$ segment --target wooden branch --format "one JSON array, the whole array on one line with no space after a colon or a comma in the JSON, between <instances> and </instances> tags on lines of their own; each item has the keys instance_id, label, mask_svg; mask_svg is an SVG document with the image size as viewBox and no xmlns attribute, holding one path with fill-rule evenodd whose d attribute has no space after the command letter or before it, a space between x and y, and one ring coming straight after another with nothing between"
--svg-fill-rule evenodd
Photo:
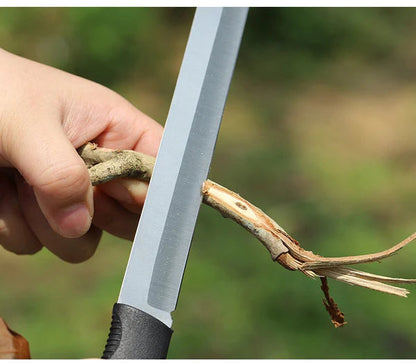
<instances>
[{"instance_id":1,"label":"wooden branch","mask_svg":"<svg viewBox=\"0 0 416 363\"><path fill-rule=\"evenodd\" d=\"M98 147L92 143L87 143L77 150L78 152L86 164L88 168L92 185L96 185L104 183L117 178L122 178L126 177L131 178L135 178L140 180L149 181L152 174L155 161L154 157L129 150L114 150Z\"/></svg>"},{"instance_id":2,"label":"wooden branch","mask_svg":"<svg viewBox=\"0 0 416 363\"><path fill-rule=\"evenodd\" d=\"M324 295L323 303L327 311L331 317L332 322L336 328L344 326L346 323L344 314L340 310L332 297L330 297L329 292L329 288L326 277L321 277L321 290L323 291Z\"/></svg>"},{"instance_id":3,"label":"wooden branch","mask_svg":"<svg viewBox=\"0 0 416 363\"><path fill-rule=\"evenodd\" d=\"M389 257L411 242L416 239L416 232L391 248L381 252L364 255L331 258L319 256L311 251L304 250L299 243L271 218L258 208L237 194L212 181L206 180L202 187L203 202L217 210L225 217L230 218L239 224L256 237L266 248L270 253L273 260L290 270L297 270L312 278L321 277L326 300L325 305L330 313L335 326L341 326L345 323L340 320L343 315L329 295L325 278L329 277L342 282L404 297L409 293L406 289L390 285L387 283L416 283L416 279L392 278L363 272L346 266L377 261ZM130 177L148 181L151 176L155 159L149 156L132 151L124 150L114 150L101 148L94 144L88 143L78 150L89 169L90 177L94 186L119 177Z\"/></svg>"},{"instance_id":4,"label":"wooden branch","mask_svg":"<svg viewBox=\"0 0 416 363\"><path fill-rule=\"evenodd\" d=\"M272 258L286 268L292 270L298 270L310 277L329 277L348 284L360 286L400 296L407 296L408 290L388 285L384 282L395 283L416 283L416 279L409 279L391 278L367 273L347 267L340 267L346 265L373 262L389 257L416 238L416 233L388 250L373 254L356 256L329 258L317 255L310 251L304 250L296 240L289 235L273 220L263 212L237 194L207 179L202 189L204 203L220 211L221 214L234 220L258 238L269 251Z\"/></svg>"}]
</instances>

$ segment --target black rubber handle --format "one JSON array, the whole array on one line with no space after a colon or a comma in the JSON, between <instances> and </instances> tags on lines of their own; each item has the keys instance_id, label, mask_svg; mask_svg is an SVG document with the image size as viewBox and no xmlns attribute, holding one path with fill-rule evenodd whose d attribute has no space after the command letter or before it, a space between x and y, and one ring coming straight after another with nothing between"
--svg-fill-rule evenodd
<instances>
[{"instance_id":1,"label":"black rubber handle","mask_svg":"<svg viewBox=\"0 0 416 363\"><path fill-rule=\"evenodd\" d=\"M159 320L144 312L128 305L116 303L113 308L112 321L109 335L102 358L105 359L162 359L166 358L171 337L173 331Z\"/></svg>"}]
</instances>

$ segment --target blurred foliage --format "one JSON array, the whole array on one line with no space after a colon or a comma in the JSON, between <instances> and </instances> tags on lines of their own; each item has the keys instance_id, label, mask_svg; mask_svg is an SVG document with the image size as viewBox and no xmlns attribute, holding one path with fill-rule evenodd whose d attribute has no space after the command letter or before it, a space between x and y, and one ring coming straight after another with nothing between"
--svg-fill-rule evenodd
<instances>
[{"instance_id":1,"label":"blurred foliage","mask_svg":"<svg viewBox=\"0 0 416 363\"><path fill-rule=\"evenodd\" d=\"M416 44L413 38L416 26L416 10L403 8L252 8L250 12L213 162L210 177L244 196L273 217L307 249L329 256L367 253L387 248L415 230L416 116ZM412 294L406 299L330 282L331 293L346 315L349 325L335 331L322 305L319 282L285 270L272 262L263 247L243 230L203 206L199 217L178 307L174 315L174 333L169 353L170 358L414 358L416 354L415 287L410 287ZM119 92L139 108L164 124L194 11L188 8L1 8L0 13L0 43L6 50L99 82ZM112 305L116 300L130 247L129 243L106 235L95 257L80 265L66 265L46 251L30 257L18 257L1 250L0 315L29 340L34 358L79 358L100 356L107 336ZM395 276L416 277L414 266L416 249L410 246L389 261L365 267L367 271Z\"/></svg>"}]
</instances>

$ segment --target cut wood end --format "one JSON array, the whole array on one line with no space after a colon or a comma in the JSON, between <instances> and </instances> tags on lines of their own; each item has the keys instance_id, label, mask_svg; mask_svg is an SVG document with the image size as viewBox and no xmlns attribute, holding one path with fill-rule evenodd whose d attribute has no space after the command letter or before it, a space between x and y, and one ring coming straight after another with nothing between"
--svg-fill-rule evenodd
<instances>
[{"instance_id":1,"label":"cut wood end","mask_svg":"<svg viewBox=\"0 0 416 363\"><path fill-rule=\"evenodd\" d=\"M202 191L203 195L212 199L221 204L222 208L226 208L229 213L233 213L243 219L250 221L254 223L259 222L259 214L256 207L241 197L237 194L209 180L208 180L203 183Z\"/></svg>"}]
</instances>

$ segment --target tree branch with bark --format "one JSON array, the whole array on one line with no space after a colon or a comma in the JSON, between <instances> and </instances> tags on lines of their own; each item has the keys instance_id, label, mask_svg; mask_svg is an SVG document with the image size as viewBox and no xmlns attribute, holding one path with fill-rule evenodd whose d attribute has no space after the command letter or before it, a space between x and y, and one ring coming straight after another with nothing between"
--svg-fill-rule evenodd
<instances>
[{"instance_id":1,"label":"tree branch with bark","mask_svg":"<svg viewBox=\"0 0 416 363\"><path fill-rule=\"evenodd\" d=\"M273 261L277 262L288 270L299 271L308 277L321 279L324 296L324 304L336 328L345 324L344 315L329 295L329 288L327 282L328 277L351 285L355 285L402 297L406 297L410 291L390 284L403 284L416 283L416 279L393 278L369 273L349 267L353 265L373 262L382 260L396 253L405 246L416 239L416 232L399 243L388 249L377 253L362 255L330 258L321 256L306 250L278 224L261 210L234 192L210 180L205 180L201 190L203 203L219 211L224 217L232 219L257 238L269 252ZM129 150L114 150L99 147L92 143L88 143L77 150L87 166L93 186L98 185L117 178L134 178L140 180L149 181L152 174L155 158L144 154Z\"/></svg>"}]
</instances>

